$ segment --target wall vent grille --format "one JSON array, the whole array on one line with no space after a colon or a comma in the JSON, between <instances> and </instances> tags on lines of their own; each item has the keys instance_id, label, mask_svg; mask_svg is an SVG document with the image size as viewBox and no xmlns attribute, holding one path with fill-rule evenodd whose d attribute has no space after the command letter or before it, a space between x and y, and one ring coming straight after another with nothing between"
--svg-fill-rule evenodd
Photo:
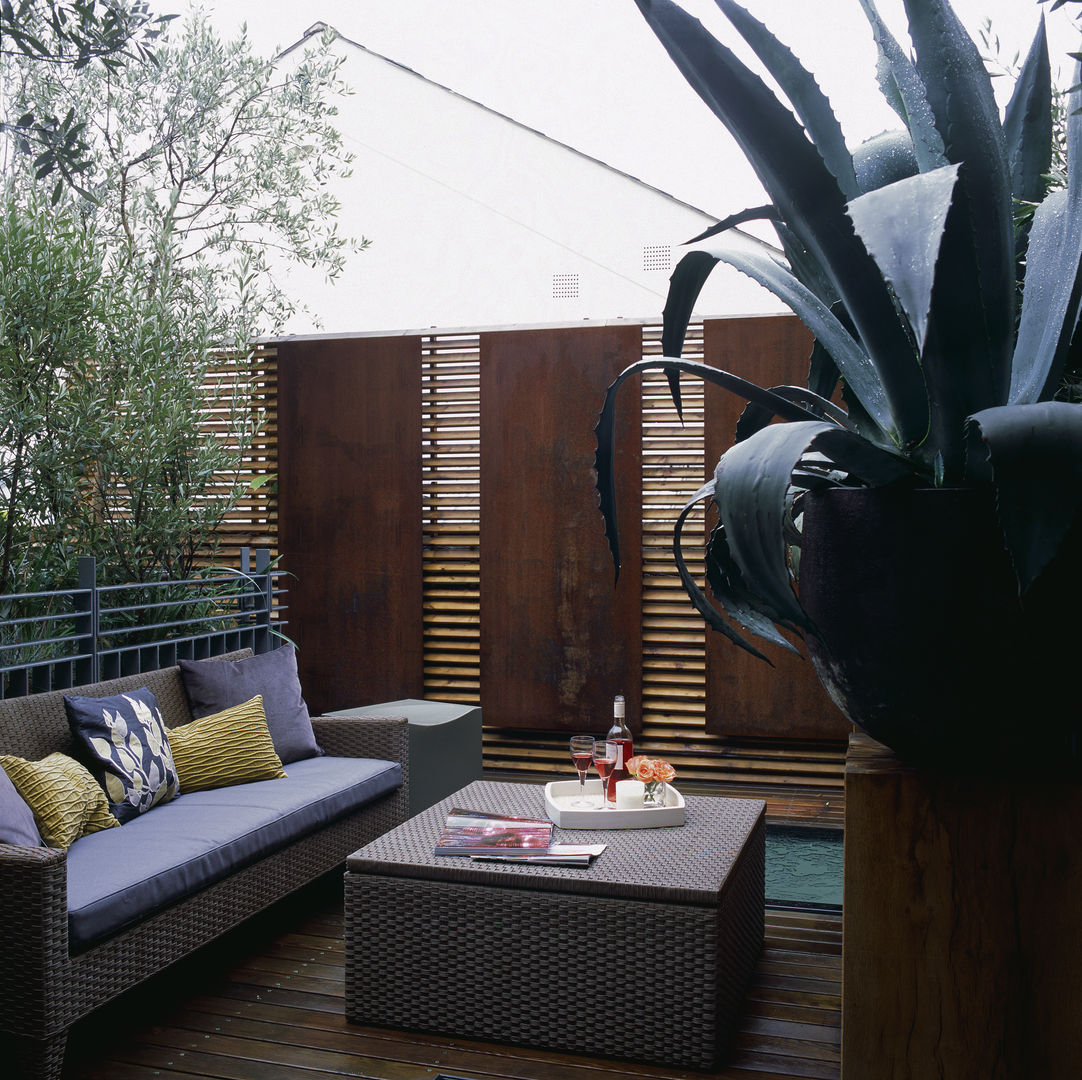
<instances>
[{"instance_id":1,"label":"wall vent grille","mask_svg":"<svg viewBox=\"0 0 1082 1080\"><path fill-rule=\"evenodd\" d=\"M553 299L576 299L580 296L579 283L579 275L575 273L553 274L552 295Z\"/></svg>"},{"instance_id":2,"label":"wall vent grille","mask_svg":"<svg viewBox=\"0 0 1082 1080\"><path fill-rule=\"evenodd\" d=\"M672 267L672 247L668 245L652 245L643 247L643 271L669 271Z\"/></svg>"}]
</instances>

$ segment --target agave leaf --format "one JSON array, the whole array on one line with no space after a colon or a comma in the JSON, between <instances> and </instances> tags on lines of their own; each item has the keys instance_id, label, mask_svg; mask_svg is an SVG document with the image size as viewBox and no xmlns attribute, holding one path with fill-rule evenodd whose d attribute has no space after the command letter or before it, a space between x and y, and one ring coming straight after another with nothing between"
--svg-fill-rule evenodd
<instances>
[{"instance_id":1,"label":"agave leaf","mask_svg":"<svg viewBox=\"0 0 1082 1080\"><path fill-rule=\"evenodd\" d=\"M852 154L860 192L864 193L878 189L920 172L909 132L902 130L884 132L861 143Z\"/></svg>"},{"instance_id":2,"label":"agave leaf","mask_svg":"<svg viewBox=\"0 0 1082 1080\"><path fill-rule=\"evenodd\" d=\"M677 357L681 355L686 333L694 308L705 282L718 261L702 251L693 251L683 256L678 262L670 278L670 285L663 313L662 351L666 356Z\"/></svg>"},{"instance_id":3,"label":"agave leaf","mask_svg":"<svg viewBox=\"0 0 1082 1080\"><path fill-rule=\"evenodd\" d=\"M704 252L735 267L772 291L796 313L830 354L851 391L880 429L879 441L901 443L900 426L892 411L892 404L885 395L880 374L859 342L854 339L831 311L784 266L776 259L768 245L748 236L730 233L704 248Z\"/></svg>"},{"instance_id":4,"label":"agave leaf","mask_svg":"<svg viewBox=\"0 0 1082 1080\"><path fill-rule=\"evenodd\" d=\"M917 442L927 431L927 401L917 358L894 308L890 293L855 233L843 207L845 201L836 181L794 117L755 74L671 0L635 0L648 23L695 91L725 124L745 154L789 228L826 273L850 315L868 353L877 357L893 420L902 443Z\"/></svg>"},{"instance_id":5,"label":"agave leaf","mask_svg":"<svg viewBox=\"0 0 1082 1080\"><path fill-rule=\"evenodd\" d=\"M792 474L817 433L832 425L817 421L770 425L724 452L714 471L714 499L729 551L735 564L741 568L741 584L756 608L774 620L790 626L807 627L808 620L794 594L786 557L783 522L788 510Z\"/></svg>"},{"instance_id":6,"label":"agave leaf","mask_svg":"<svg viewBox=\"0 0 1082 1080\"><path fill-rule=\"evenodd\" d=\"M754 647L750 642L731 627L705 595L689 570L683 554L682 536L684 523L692 509L713 492L713 482L710 482L693 495L686 503L676 521L673 534L673 552L680 579L691 602L710 627L722 633L730 640L756 657L770 663L769 658ZM793 647L776 629L771 621L740 600L716 572L710 575L713 592L727 612L746 628L752 629L761 636L796 652ZM718 543L725 544L722 538Z\"/></svg>"},{"instance_id":7,"label":"agave leaf","mask_svg":"<svg viewBox=\"0 0 1082 1080\"><path fill-rule=\"evenodd\" d=\"M779 217L777 209L769 204L763 206L748 208L727 217L686 242L689 246L750 221L759 220L766 220L777 221Z\"/></svg>"},{"instance_id":8,"label":"agave leaf","mask_svg":"<svg viewBox=\"0 0 1082 1080\"><path fill-rule=\"evenodd\" d=\"M1050 397L1058 387L1082 301L1082 209L1078 195L1060 189L1049 194L1034 213L1027 251L1027 267L1020 325L1015 351L1009 399L1011 403L1031 403Z\"/></svg>"},{"instance_id":9,"label":"agave leaf","mask_svg":"<svg viewBox=\"0 0 1082 1080\"><path fill-rule=\"evenodd\" d=\"M615 491L615 418L616 396L620 386L633 375L649 370L671 370L692 374L706 382L710 382L771 410L781 419L793 421L816 419L813 413L736 375L700 362L664 357L640 360L626 367L608 387L595 431L597 446L595 453L596 488L614 565L615 575L618 581L620 567L619 538Z\"/></svg>"},{"instance_id":10,"label":"agave leaf","mask_svg":"<svg viewBox=\"0 0 1082 1080\"><path fill-rule=\"evenodd\" d=\"M940 252L947 282L977 282L983 318L966 317L970 298L935 305L941 314L936 336L949 356L967 344L974 356L982 354L992 387L991 400L979 401L973 408L1006 401L1014 329L1015 279L1013 208L1005 140L989 76L979 52L946 0L904 0L917 57L916 63L950 163L959 165L967 199L957 200L948 227L958 234L947 239ZM962 363L955 383L970 383L976 376L971 364Z\"/></svg>"},{"instance_id":11,"label":"agave leaf","mask_svg":"<svg viewBox=\"0 0 1082 1080\"><path fill-rule=\"evenodd\" d=\"M880 86L887 101L904 122L910 134L914 154L920 171L928 171L947 164L942 138L935 126L935 119L928 101L924 85L913 64L888 29L871 0L859 0L871 26L878 53L877 70Z\"/></svg>"},{"instance_id":12,"label":"agave leaf","mask_svg":"<svg viewBox=\"0 0 1082 1080\"><path fill-rule=\"evenodd\" d=\"M852 429L852 425L848 414L833 403L804 387L785 385L770 387L772 393L791 401L802 405L819 418L832 421L843 427ZM771 422L774 418L772 413L758 405L749 404L743 411L737 423L735 441L742 441Z\"/></svg>"},{"instance_id":13,"label":"agave leaf","mask_svg":"<svg viewBox=\"0 0 1082 1080\"><path fill-rule=\"evenodd\" d=\"M1066 191L1051 192L1035 212L1028 241L1026 274L1019 331L1014 353L1009 402L1028 403L1051 396L1056 391L1082 306L1082 166L1082 60L1075 65L1073 85L1067 100L1067 143L1068 183Z\"/></svg>"},{"instance_id":14,"label":"agave leaf","mask_svg":"<svg viewBox=\"0 0 1082 1080\"><path fill-rule=\"evenodd\" d=\"M1051 97L1052 84L1044 17L1042 13L1039 25L1004 114L1003 126L1014 197L1032 203L1040 202L1046 194L1052 155L1053 125Z\"/></svg>"},{"instance_id":15,"label":"agave leaf","mask_svg":"<svg viewBox=\"0 0 1082 1080\"><path fill-rule=\"evenodd\" d=\"M972 472L980 479L990 469L996 494L997 512L1022 595L1048 564L1082 511L1082 405L1049 401L1020 406L1004 406L981 411L970 419L970 455ZM986 459L981 460L978 435L986 449Z\"/></svg>"},{"instance_id":16,"label":"agave leaf","mask_svg":"<svg viewBox=\"0 0 1082 1080\"><path fill-rule=\"evenodd\" d=\"M756 54L795 109L813 143L817 146L826 166L834 176L843 194L848 198L854 198L860 193L852 160L841 128L829 103L812 74L807 71L787 46L783 44L758 20L732 0L715 0L718 6Z\"/></svg>"},{"instance_id":17,"label":"agave leaf","mask_svg":"<svg viewBox=\"0 0 1082 1080\"><path fill-rule=\"evenodd\" d=\"M714 498L726 543L734 564L740 568L740 586L753 605L774 621L795 628L814 629L792 589L784 539L794 471L809 453L823 454L827 462L875 486L911 474L905 460L875 448L860 437L833 424L816 420L770 425L724 452L714 471Z\"/></svg>"},{"instance_id":18,"label":"agave leaf","mask_svg":"<svg viewBox=\"0 0 1082 1080\"><path fill-rule=\"evenodd\" d=\"M848 209L856 230L876 262L885 279L890 282L913 328L919 349L923 351L928 329L928 317L941 241L958 176L958 166L952 165L904 179L861 196L850 203Z\"/></svg>"}]
</instances>

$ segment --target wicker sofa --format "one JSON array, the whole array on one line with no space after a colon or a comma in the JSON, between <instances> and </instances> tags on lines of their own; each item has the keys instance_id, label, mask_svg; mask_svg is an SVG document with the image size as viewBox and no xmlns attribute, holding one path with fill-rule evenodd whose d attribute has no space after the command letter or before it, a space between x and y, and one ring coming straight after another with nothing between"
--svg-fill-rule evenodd
<instances>
[{"instance_id":1,"label":"wicker sofa","mask_svg":"<svg viewBox=\"0 0 1082 1080\"><path fill-rule=\"evenodd\" d=\"M68 1031L73 1023L107 1001L232 928L268 905L343 863L346 856L409 816L408 725L404 717L317 718L311 724L323 756L302 763L309 774L360 767L343 759L373 759L385 791L363 803L320 813L339 815L302 834L282 837L271 850L228 858L190 893L113 920L113 925L73 933L69 916L69 890L79 892L69 877L83 872L90 852L96 875L116 856L118 837L136 836L131 823L76 840L68 850L0 844L0 1044L7 1041L27 1078L53 1080L61 1076ZM56 751L74 753L64 703L65 695L105 697L147 687L155 694L167 729L194 719L178 666L89 686L0 701L0 753L37 761ZM183 794L171 803L142 815L152 829L184 822L186 798L194 808L203 792ZM203 821L218 825L231 814L212 804L202 806ZM99 837L108 837L114 854L96 854L90 846ZM287 780L245 785L285 793ZM118 889L129 906L135 890ZM387 762L398 762L401 780L397 769L379 768ZM289 766L299 777L305 771Z\"/></svg>"}]
</instances>

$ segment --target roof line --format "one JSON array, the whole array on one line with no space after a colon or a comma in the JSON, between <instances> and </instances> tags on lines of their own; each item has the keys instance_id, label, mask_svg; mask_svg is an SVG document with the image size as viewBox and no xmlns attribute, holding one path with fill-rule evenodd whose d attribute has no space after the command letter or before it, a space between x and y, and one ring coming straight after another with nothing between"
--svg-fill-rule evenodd
<instances>
[{"instance_id":1,"label":"roof line","mask_svg":"<svg viewBox=\"0 0 1082 1080\"><path fill-rule=\"evenodd\" d=\"M672 202L701 215L710 222L718 222L720 218L604 161L565 143L472 98L440 83L401 63L383 55L351 39L326 22L318 21L305 31L302 37L279 53L277 59L284 57L300 47L311 38L329 31L339 40L371 56L466 102L541 138L553 144L657 194Z\"/></svg>"}]
</instances>

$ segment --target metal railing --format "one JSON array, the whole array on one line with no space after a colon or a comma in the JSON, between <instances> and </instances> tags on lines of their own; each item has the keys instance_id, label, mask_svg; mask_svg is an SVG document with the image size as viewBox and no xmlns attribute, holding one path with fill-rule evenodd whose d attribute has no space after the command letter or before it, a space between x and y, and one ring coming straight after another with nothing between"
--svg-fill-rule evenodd
<instances>
[{"instance_id":1,"label":"metal railing","mask_svg":"<svg viewBox=\"0 0 1082 1080\"><path fill-rule=\"evenodd\" d=\"M283 635L285 605L280 601L284 591L277 586L279 571L272 568L269 548L256 549L253 568L248 548L241 549L240 568L212 567L198 578L118 585L98 585L96 558L81 557L76 588L44 592L0 595L0 698L73 687L171 666L181 659L203 659L242 648L261 654L276 646Z\"/></svg>"}]
</instances>

